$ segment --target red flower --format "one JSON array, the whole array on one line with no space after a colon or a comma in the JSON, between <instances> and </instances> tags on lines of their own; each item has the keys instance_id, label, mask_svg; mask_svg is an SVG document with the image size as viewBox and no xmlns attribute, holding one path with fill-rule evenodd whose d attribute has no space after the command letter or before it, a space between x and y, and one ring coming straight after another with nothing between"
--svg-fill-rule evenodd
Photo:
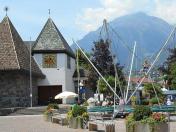
<instances>
[{"instance_id":1,"label":"red flower","mask_svg":"<svg viewBox=\"0 0 176 132\"><path fill-rule=\"evenodd\" d=\"M153 119L157 121L161 121L161 120L165 119L165 115L161 113L153 113L152 116Z\"/></svg>"}]
</instances>

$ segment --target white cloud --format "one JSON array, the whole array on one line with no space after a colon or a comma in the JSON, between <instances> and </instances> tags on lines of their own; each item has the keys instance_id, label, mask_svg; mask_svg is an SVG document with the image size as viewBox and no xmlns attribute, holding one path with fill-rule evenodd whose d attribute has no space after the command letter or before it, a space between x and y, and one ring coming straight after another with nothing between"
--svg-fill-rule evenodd
<instances>
[{"instance_id":1,"label":"white cloud","mask_svg":"<svg viewBox=\"0 0 176 132\"><path fill-rule=\"evenodd\" d=\"M125 15L126 14L131 10L132 6L133 5L132 0L100 0L102 6L97 8L90 8L84 9L84 10L83 14L77 16L76 23L76 24L84 30L88 32L89 31L95 30L98 26L102 23L103 19L108 19L108 21L109 21L119 16Z\"/></svg>"},{"instance_id":2,"label":"white cloud","mask_svg":"<svg viewBox=\"0 0 176 132\"><path fill-rule=\"evenodd\" d=\"M101 5L100 7L94 8L89 8L83 9L83 12L82 12L78 15L76 19L76 23L79 27L81 29L87 32L95 30L102 24L103 19L105 19L105 18L109 21L110 21L120 16L139 11L142 11L154 16L159 17L163 19L172 24L175 23L176 23L176 0L99 0Z\"/></svg>"},{"instance_id":3,"label":"white cloud","mask_svg":"<svg viewBox=\"0 0 176 132\"><path fill-rule=\"evenodd\" d=\"M174 0L166 0L168 1L164 0L166 1L162 0L155 0L155 8L153 12L154 13L150 13L153 15L161 18L172 24L175 24L176 22L176 1Z\"/></svg>"}]
</instances>

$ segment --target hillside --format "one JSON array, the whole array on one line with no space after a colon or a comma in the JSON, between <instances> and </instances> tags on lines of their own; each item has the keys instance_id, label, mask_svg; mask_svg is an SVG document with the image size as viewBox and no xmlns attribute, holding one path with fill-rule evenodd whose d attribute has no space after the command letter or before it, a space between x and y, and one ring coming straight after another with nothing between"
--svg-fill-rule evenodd
<instances>
[{"instance_id":1,"label":"hillside","mask_svg":"<svg viewBox=\"0 0 176 132\"><path fill-rule=\"evenodd\" d=\"M120 17L110 22L109 23L111 29L109 30L111 38L113 45L112 44L113 49L113 53L117 56L119 60L122 65L128 65L129 59L130 56L129 51L124 45L120 39L121 38L130 48L131 48L131 50L135 40L137 43L137 55L142 59L140 59L141 61L144 57L149 56L157 52L161 47L167 38L173 27L163 20L159 18L147 15L147 14L140 12L138 13L132 14ZM82 48L88 52L92 52L91 51L93 44L93 42L97 40L99 35L100 31L101 28L99 28L95 31L91 32L86 35L80 40L79 39L78 43ZM120 36L120 38L116 36L115 32ZM73 48L77 47L74 45L72 45L72 49ZM115 31L114 33L112 29Z\"/></svg>"}]
</instances>

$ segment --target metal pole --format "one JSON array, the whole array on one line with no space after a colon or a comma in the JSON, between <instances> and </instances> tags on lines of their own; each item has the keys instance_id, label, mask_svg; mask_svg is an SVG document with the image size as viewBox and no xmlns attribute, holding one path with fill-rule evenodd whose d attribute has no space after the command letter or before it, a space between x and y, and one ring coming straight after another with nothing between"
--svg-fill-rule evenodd
<instances>
[{"instance_id":1,"label":"metal pole","mask_svg":"<svg viewBox=\"0 0 176 132\"><path fill-rule=\"evenodd\" d=\"M109 47L112 58L114 68L115 72L115 76L116 80L118 79L118 83L120 90L121 95L124 99L124 96L122 92L122 88L120 82L119 78L120 79L117 72L117 69L114 57L113 56L112 45L110 40L109 39L110 37L109 36L108 24L106 19L104 19L103 24L105 27L105 32L106 30L108 40L109 40ZM116 83L116 82L115 81L115 83ZM116 86L117 86L117 85L116 84Z\"/></svg>"},{"instance_id":2,"label":"metal pole","mask_svg":"<svg viewBox=\"0 0 176 132\"><path fill-rule=\"evenodd\" d=\"M176 30L176 26L175 26L169 36L164 44L158 53L155 59L148 70L146 74L147 76L149 74L150 70L151 70L158 59L160 55L163 50L167 45L175 30ZM131 95L127 101L127 104L129 102L132 96L133 96L140 86L145 78L145 75L141 80L137 86L135 90Z\"/></svg>"},{"instance_id":3,"label":"metal pole","mask_svg":"<svg viewBox=\"0 0 176 132\"><path fill-rule=\"evenodd\" d=\"M32 48L31 47L32 47L32 43L30 43L30 49L29 48L30 52L29 50L30 56L29 54L30 58L30 106L32 107L33 106L32 101L33 103L32 95L33 97L32 90L32 78L31 65L31 56L32 58L31 53ZM31 38L30 36L30 40L31 42Z\"/></svg>"},{"instance_id":4,"label":"metal pole","mask_svg":"<svg viewBox=\"0 0 176 132\"><path fill-rule=\"evenodd\" d=\"M113 115L115 115L115 105L116 99L115 98L115 94L114 95L114 111ZM115 78L115 91L116 93L116 91L117 87L116 89L117 85L116 80L116 75Z\"/></svg>"},{"instance_id":5,"label":"metal pole","mask_svg":"<svg viewBox=\"0 0 176 132\"><path fill-rule=\"evenodd\" d=\"M79 65L79 53L77 49L77 71L78 83L78 88L77 86L78 94L78 103L80 101L79 92L79 88L80 78Z\"/></svg>"},{"instance_id":6,"label":"metal pole","mask_svg":"<svg viewBox=\"0 0 176 132\"><path fill-rule=\"evenodd\" d=\"M117 97L118 97L119 100L120 98L113 89L110 85L102 75L94 65L87 56L81 48L77 43L73 41L75 43L82 53L92 66L99 75L107 85L110 89L115 95Z\"/></svg>"},{"instance_id":7,"label":"metal pole","mask_svg":"<svg viewBox=\"0 0 176 132\"><path fill-rule=\"evenodd\" d=\"M130 71L128 79L127 92L126 91L125 103L127 100L128 94L130 83L132 70L133 68L134 57L136 46L136 42L135 40L134 47L132 57L131 66L130 67Z\"/></svg>"}]
</instances>

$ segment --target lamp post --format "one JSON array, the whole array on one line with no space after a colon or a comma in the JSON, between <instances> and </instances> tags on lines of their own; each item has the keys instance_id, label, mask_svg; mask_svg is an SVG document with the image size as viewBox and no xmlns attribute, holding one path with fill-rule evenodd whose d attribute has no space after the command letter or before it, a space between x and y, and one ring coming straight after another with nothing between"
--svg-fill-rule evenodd
<instances>
[{"instance_id":1,"label":"lamp post","mask_svg":"<svg viewBox=\"0 0 176 132\"><path fill-rule=\"evenodd\" d=\"M30 64L30 106L32 107L33 106L32 101L33 103L32 95L33 97L32 92L32 73L31 69L32 71L31 64L31 56L32 58L31 53L32 47L32 43L30 43L30 51L29 49L30 56L29 54L30 60L29 58ZM30 36L30 40L31 42L31 38Z\"/></svg>"}]
</instances>

